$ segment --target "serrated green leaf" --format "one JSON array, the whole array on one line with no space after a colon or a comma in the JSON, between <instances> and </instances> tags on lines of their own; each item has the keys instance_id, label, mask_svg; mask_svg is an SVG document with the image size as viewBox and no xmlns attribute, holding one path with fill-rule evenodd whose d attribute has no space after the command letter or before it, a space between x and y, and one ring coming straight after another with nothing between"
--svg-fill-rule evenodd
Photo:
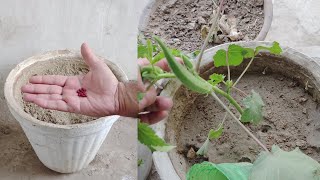
<instances>
[{"instance_id":1,"label":"serrated green leaf","mask_svg":"<svg viewBox=\"0 0 320 180\"><path fill-rule=\"evenodd\" d=\"M248 180L248 179L252 165L251 163L228 163L216 164L208 162L204 162L202 163L193 165L188 171L186 179L189 180Z\"/></svg>"},{"instance_id":2,"label":"serrated green leaf","mask_svg":"<svg viewBox=\"0 0 320 180\"><path fill-rule=\"evenodd\" d=\"M211 75L210 74L208 82L214 86L224 81L225 77L225 75L221 74L217 74L215 73Z\"/></svg>"},{"instance_id":3,"label":"serrated green leaf","mask_svg":"<svg viewBox=\"0 0 320 180\"><path fill-rule=\"evenodd\" d=\"M278 55L281 54L282 50L278 42L275 41L271 47L259 46L257 46L255 51L257 55L261 50L268 50L270 53Z\"/></svg>"},{"instance_id":4,"label":"serrated green leaf","mask_svg":"<svg viewBox=\"0 0 320 180\"><path fill-rule=\"evenodd\" d=\"M200 148L196 153L197 155L201 155L202 156L207 154L208 150L208 146L210 141L208 137L205 142L204 142Z\"/></svg>"},{"instance_id":5,"label":"serrated green leaf","mask_svg":"<svg viewBox=\"0 0 320 180\"><path fill-rule=\"evenodd\" d=\"M219 128L215 130L213 129L210 130L208 134L208 138L211 140L219 138L222 134L223 130L223 126L219 126Z\"/></svg>"},{"instance_id":6,"label":"serrated green leaf","mask_svg":"<svg viewBox=\"0 0 320 180\"><path fill-rule=\"evenodd\" d=\"M251 122L256 124L260 122L263 118L262 113L262 108L264 105L264 103L260 95L254 91L252 89L252 94L244 99L243 102L246 108L241 116L241 122Z\"/></svg>"},{"instance_id":7,"label":"serrated green leaf","mask_svg":"<svg viewBox=\"0 0 320 180\"><path fill-rule=\"evenodd\" d=\"M267 152L263 152L259 154L259 156L253 164L251 171L251 176L250 174L249 180L263 179L264 180L320 180L320 174L319 176L320 169L320 165L319 163L303 153L297 148L295 150L288 152L281 150L277 145L273 145L272 149L272 153Z\"/></svg>"},{"instance_id":8,"label":"serrated green leaf","mask_svg":"<svg viewBox=\"0 0 320 180\"><path fill-rule=\"evenodd\" d=\"M147 124L140 122L138 122L138 138L139 142L147 146L152 152L157 151L162 151L167 152L167 151L172 149L174 146L169 145L155 133L153 129Z\"/></svg>"}]
</instances>

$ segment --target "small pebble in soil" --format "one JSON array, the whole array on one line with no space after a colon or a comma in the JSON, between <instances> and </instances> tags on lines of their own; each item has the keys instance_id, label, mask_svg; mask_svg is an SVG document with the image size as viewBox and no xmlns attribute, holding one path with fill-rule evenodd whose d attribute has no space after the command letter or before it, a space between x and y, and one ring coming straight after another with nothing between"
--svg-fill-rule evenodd
<instances>
[{"instance_id":1,"label":"small pebble in soil","mask_svg":"<svg viewBox=\"0 0 320 180\"><path fill-rule=\"evenodd\" d=\"M87 89L82 88L78 90L77 89L77 93L79 97L87 97L86 90Z\"/></svg>"},{"instance_id":2,"label":"small pebble in soil","mask_svg":"<svg viewBox=\"0 0 320 180\"><path fill-rule=\"evenodd\" d=\"M298 98L300 99L298 100L300 104L301 104L307 101L309 99L307 99L303 97L300 97L302 98Z\"/></svg>"},{"instance_id":3,"label":"small pebble in soil","mask_svg":"<svg viewBox=\"0 0 320 180\"><path fill-rule=\"evenodd\" d=\"M303 108L303 112L302 110L303 114L307 114L307 109L305 108Z\"/></svg>"},{"instance_id":4,"label":"small pebble in soil","mask_svg":"<svg viewBox=\"0 0 320 180\"><path fill-rule=\"evenodd\" d=\"M191 147L188 152L187 154L187 158L190 159L194 159L196 157L196 153L194 149Z\"/></svg>"}]
</instances>

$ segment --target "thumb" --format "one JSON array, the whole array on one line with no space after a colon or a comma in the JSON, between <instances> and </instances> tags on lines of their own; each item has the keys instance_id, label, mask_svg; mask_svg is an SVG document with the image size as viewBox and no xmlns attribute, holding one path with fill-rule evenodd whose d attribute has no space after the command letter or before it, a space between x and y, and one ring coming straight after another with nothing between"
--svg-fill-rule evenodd
<instances>
[{"instance_id":1,"label":"thumb","mask_svg":"<svg viewBox=\"0 0 320 180\"><path fill-rule=\"evenodd\" d=\"M81 51L82 57L83 57L85 62L89 67L91 69L95 69L97 67L101 66L102 61L96 57L92 51L87 44L88 43L83 43L81 46Z\"/></svg>"}]
</instances>

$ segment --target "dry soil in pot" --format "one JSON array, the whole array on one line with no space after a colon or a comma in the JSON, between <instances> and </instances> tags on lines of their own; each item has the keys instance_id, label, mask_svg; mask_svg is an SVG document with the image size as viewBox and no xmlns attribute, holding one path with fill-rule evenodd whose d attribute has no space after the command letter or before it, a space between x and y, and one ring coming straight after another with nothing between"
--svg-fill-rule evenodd
<instances>
[{"instance_id":1,"label":"dry soil in pot","mask_svg":"<svg viewBox=\"0 0 320 180\"><path fill-rule=\"evenodd\" d=\"M88 71L88 67L85 65L83 60L72 60L60 59L58 60L54 60L42 62L36 62L33 66L29 67L24 70L23 75L17 84L20 88L23 85L27 83L29 78L34 75L64 75L68 76L86 74ZM97 119L92 117L71 113L57 111L44 109L34 104L23 101L21 94L21 92L17 91L16 94L19 102L24 109L24 111L31 115L35 118L42 121L61 125L74 124L87 122Z\"/></svg>"},{"instance_id":2,"label":"dry soil in pot","mask_svg":"<svg viewBox=\"0 0 320 180\"><path fill-rule=\"evenodd\" d=\"M174 106L170 114L166 130L167 141L177 145L177 149L168 153L177 171L183 174L192 164L208 160L215 163L232 162L253 162L257 156L262 150L230 117L226 119L222 136L217 140L213 140L210 144L207 158L196 156L193 151L197 151L205 140L208 132L212 128L216 128L223 119L225 112L214 100L211 96L205 97L202 95L192 93L181 87L176 93L174 99ZM244 76L237 86L240 89L249 95L252 89L259 93L262 97L266 105L263 110L264 120L257 125L249 124L245 125L269 148L275 143L285 150L292 150L298 146L302 151L316 160L320 162L319 148L315 146L313 142L317 141L315 135L315 128L319 123L320 112L318 104L313 97L309 95L305 88L305 84L300 84L297 79L275 72L261 69L258 71L249 73ZM244 98L240 93L234 93L233 97L239 102Z\"/></svg>"},{"instance_id":3,"label":"dry soil in pot","mask_svg":"<svg viewBox=\"0 0 320 180\"><path fill-rule=\"evenodd\" d=\"M213 15L213 10L218 9L213 5L212 0L162 0L161 2L155 11L151 16L147 25L143 33L148 37L155 34L165 39L166 42L171 46L187 51L192 51L200 49L203 42L201 38L201 27L204 25L208 25ZM237 28L243 35L240 40L253 40L259 33L263 25L264 16L263 9L263 0L227 0L225 4L224 14L234 16L237 21ZM230 42L229 38L225 37L221 39L221 43ZM216 44L210 44L209 46L211 47Z\"/></svg>"}]
</instances>

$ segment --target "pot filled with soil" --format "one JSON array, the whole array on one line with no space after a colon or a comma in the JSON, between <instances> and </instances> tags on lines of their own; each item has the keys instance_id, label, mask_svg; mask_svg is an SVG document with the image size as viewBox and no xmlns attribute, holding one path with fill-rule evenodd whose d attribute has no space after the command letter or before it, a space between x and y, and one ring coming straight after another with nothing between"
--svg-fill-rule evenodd
<instances>
[{"instance_id":1,"label":"pot filled with soil","mask_svg":"<svg viewBox=\"0 0 320 180\"><path fill-rule=\"evenodd\" d=\"M205 0L192 1L188 0L151 0L145 9L140 20L140 29L141 33L150 38L153 34L161 37L172 47L178 48L184 51L191 52L199 49L201 46L215 18L215 14L219 7L219 1ZM264 40L271 26L273 14L273 4L271 0L224 0L221 15L217 21L218 29L212 34L216 35L209 40L209 46L213 46L224 43L238 41L248 41L253 40L260 41Z\"/></svg>"},{"instance_id":2,"label":"pot filled with soil","mask_svg":"<svg viewBox=\"0 0 320 180\"><path fill-rule=\"evenodd\" d=\"M320 66L312 59L288 47L283 47L282 55L274 55L267 53L260 53L252 63L250 67L237 85L237 93L233 94L234 99L240 102L246 94L250 94L252 89L259 94L264 102L262 121L258 124L243 123L268 149L275 144L285 151L292 151L297 147L304 153L319 162L320 158L318 151L320 144L319 138L320 112L319 108L320 94ZM209 141L208 150L204 157L196 153L206 140L209 130L219 126L226 112L213 97L195 93L188 90L176 80L171 80L160 95L173 97L174 105L168 118L153 126L156 133L168 143L177 147L169 152L153 152L153 161L161 179L186 179L186 174L192 165L206 161L212 162L216 164L221 163L254 162L263 149L230 117L226 116L222 133L219 138ZM205 51L201 64L200 75L207 80L214 73L227 74L227 67L215 67L211 57L219 50L227 49L230 44L223 44ZM231 78L234 82L250 61L246 59L241 65L234 67L230 66ZM234 44L246 47L271 46L271 43L263 42L239 42ZM232 113L236 113L236 109L231 109Z\"/></svg>"},{"instance_id":3,"label":"pot filled with soil","mask_svg":"<svg viewBox=\"0 0 320 180\"><path fill-rule=\"evenodd\" d=\"M79 53L67 50L58 50L31 57L18 64L10 73L7 78L5 85L5 97L11 113L20 124L28 139L41 162L47 167L55 171L63 173L70 173L78 171L86 167L94 158L112 126L114 122L118 120L119 116L112 116L96 118L82 115L64 112L49 110L41 108L33 104L25 102L22 98L21 87L28 83L29 78L34 75L75 75L86 74L89 70ZM109 61L105 60L106 63L117 77L119 81L124 81L127 79L123 71L116 65Z\"/></svg>"}]
</instances>

